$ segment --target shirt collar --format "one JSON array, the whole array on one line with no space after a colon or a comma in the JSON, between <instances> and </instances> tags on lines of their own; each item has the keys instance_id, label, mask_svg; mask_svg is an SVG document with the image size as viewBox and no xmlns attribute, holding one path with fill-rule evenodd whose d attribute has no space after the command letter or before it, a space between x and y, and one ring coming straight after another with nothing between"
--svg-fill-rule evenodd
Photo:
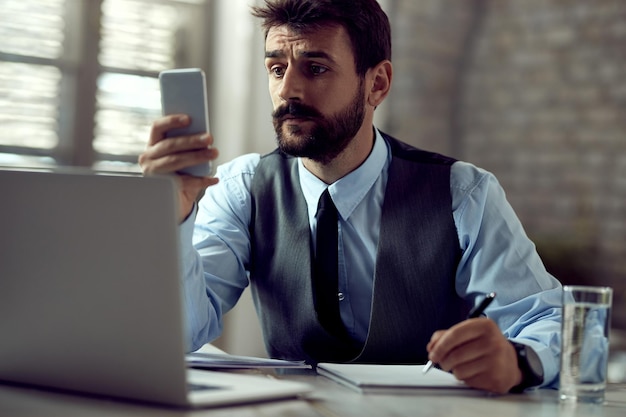
<instances>
[{"instance_id":1,"label":"shirt collar","mask_svg":"<svg viewBox=\"0 0 626 417\"><path fill-rule=\"evenodd\" d=\"M327 188L340 215L344 220L348 219L354 210L363 199L380 175L387 162L389 155L389 150L379 130L375 129L375 141L372 151L366 160L356 169L332 184L328 185L312 174L305 168L300 157L298 161L300 184L308 206L309 218L313 218L316 214L318 201L322 193Z\"/></svg>"}]
</instances>

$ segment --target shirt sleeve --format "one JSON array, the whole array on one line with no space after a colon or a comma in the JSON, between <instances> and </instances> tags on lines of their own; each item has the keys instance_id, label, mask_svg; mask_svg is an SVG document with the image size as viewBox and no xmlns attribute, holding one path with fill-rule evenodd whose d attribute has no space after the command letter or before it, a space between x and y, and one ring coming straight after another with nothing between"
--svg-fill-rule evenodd
<instances>
[{"instance_id":1,"label":"shirt sleeve","mask_svg":"<svg viewBox=\"0 0 626 417\"><path fill-rule=\"evenodd\" d=\"M451 169L451 184L454 220L457 228L462 256L457 272L456 284L458 294L473 303L480 301L481 295L494 291L498 296L487 310L486 315L497 323L505 336L510 339L528 345L536 351L544 367L544 386L554 385L558 376L560 347L561 306L561 283L547 272L532 242L528 237L496 178L490 173L465 162L456 162Z\"/></svg>"},{"instance_id":2,"label":"shirt sleeve","mask_svg":"<svg viewBox=\"0 0 626 417\"><path fill-rule=\"evenodd\" d=\"M192 351L217 338L222 332L222 316L235 305L248 283L247 267L250 256L250 239L248 226L250 217L250 199L249 188L259 158L259 154L250 154L238 158L227 164L218 167L216 175L220 180L218 184L208 188L192 214L180 225L181 251L181 259L183 267L183 288L188 340L187 341L188 350Z\"/></svg>"}]
</instances>

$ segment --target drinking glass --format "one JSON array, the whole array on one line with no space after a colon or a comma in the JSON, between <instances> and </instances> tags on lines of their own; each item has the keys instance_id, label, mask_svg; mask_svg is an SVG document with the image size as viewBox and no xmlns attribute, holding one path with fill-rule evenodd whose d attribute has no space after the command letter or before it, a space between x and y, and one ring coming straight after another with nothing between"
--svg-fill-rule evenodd
<instances>
[{"instance_id":1,"label":"drinking glass","mask_svg":"<svg viewBox=\"0 0 626 417\"><path fill-rule=\"evenodd\" d=\"M560 379L559 396L561 401L567 403L603 403L605 393L609 352L609 338L612 297L612 289L608 287L576 286L564 286L562 298L563 305L562 318L562 339L560 369Z\"/></svg>"}]
</instances>

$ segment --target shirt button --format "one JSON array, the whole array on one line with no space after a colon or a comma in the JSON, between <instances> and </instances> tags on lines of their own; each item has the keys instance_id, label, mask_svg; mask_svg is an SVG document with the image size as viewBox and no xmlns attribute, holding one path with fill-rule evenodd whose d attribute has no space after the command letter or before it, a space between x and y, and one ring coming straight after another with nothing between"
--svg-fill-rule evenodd
<instances>
[{"instance_id":1,"label":"shirt button","mask_svg":"<svg viewBox=\"0 0 626 417\"><path fill-rule=\"evenodd\" d=\"M339 301L343 301L345 299L345 295L341 292L339 292L338 295L338 299Z\"/></svg>"}]
</instances>

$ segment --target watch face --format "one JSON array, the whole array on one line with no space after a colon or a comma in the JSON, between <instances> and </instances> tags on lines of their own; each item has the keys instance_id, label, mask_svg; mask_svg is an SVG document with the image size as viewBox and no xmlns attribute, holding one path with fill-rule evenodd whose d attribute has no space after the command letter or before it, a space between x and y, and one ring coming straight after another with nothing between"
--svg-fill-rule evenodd
<instances>
[{"instance_id":1,"label":"watch face","mask_svg":"<svg viewBox=\"0 0 626 417\"><path fill-rule=\"evenodd\" d=\"M543 381L543 367L537 354L533 349L529 347L525 347L526 356L530 370L538 377L540 377Z\"/></svg>"}]
</instances>

